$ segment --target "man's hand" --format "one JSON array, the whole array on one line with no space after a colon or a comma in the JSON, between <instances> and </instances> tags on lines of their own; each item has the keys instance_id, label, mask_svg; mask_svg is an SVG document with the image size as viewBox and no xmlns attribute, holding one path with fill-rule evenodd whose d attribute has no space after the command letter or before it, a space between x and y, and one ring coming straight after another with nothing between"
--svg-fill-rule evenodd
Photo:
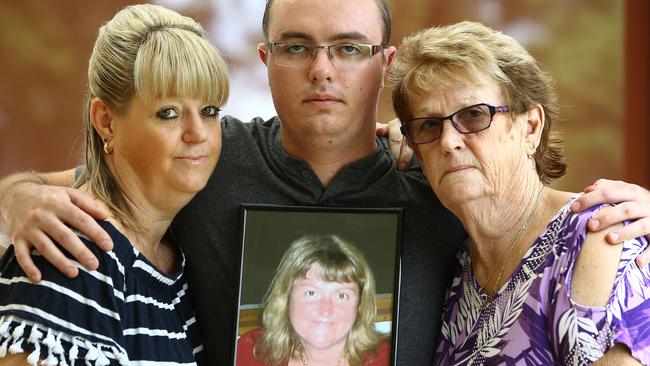
<instances>
[{"instance_id":1,"label":"man's hand","mask_svg":"<svg viewBox=\"0 0 650 366\"><path fill-rule=\"evenodd\" d=\"M376 128L376 135L382 137L386 137L389 142L389 148L393 157L397 163L398 170L404 171L408 169L413 158L413 152L412 150L401 133L400 128L400 123L399 119L394 119L387 123L388 124L377 123Z\"/></svg>"},{"instance_id":2,"label":"man's hand","mask_svg":"<svg viewBox=\"0 0 650 366\"><path fill-rule=\"evenodd\" d=\"M575 212L581 211L597 204L606 203L618 204L614 206L603 207L588 223L588 228L593 231L599 231L626 220L636 220L625 226L612 231L607 234L606 239L609 243L614 244L637 237L644 236L650 241L650 191L640 186L624 182L601 179L584 189L585 194L581 196L572 204L571 209ZM637 263L641 266L650 262L650 252L647 250L637 257Z\"/></svg>"},{"instance_id":3,"label":"man's hand","mask_svg":"<svg viewBox=\"0 0 650 366\"><path fill-rule=\"evenodd\" d=\"M41 273L32 261L30 251L33 246L51 263L68 277L75 277L78 273L78 268L56 246L60 245L73 255L82 265L91 270L96 269L98 265L97 259L66 223L80 231L104 250L112 249L112 239L97 223L94 219L106 219L109 213L100 207L89 197L76 189L44 185L32 182L17 182L2 191L2 203L0 210L13 243L17 261L31 280L36 282L40 281Z\"/></svg>"}]
</instances>

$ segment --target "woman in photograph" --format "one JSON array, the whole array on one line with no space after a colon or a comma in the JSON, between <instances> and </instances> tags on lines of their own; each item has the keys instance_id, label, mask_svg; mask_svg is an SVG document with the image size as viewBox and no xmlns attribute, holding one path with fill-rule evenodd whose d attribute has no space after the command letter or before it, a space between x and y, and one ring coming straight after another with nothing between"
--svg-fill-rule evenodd
<instances>
[{"instance_id":1,"label":"woman in photograph","mask_svg":"<svg viewBox=\"0 0 650 366\"><path fill-rule=\"evenodd\" d=\"M194 364L201 354L202 347L184 273L185 259L180 249L170 243L168 228L176 213L205 185L217 162L221 146L219 111L228 94L227 68L215 48L205 39L202 27L196 21L159 6L138 4L121 10L111 20L101 27L89 62L87 110L85 116L85 166L76 186L93 197L98 205L111 213L108 219L99 223L112 237L114 249L104 252L82 235L80 237L99 260L99 268L95 271L80 270L78 278L68 279L39 255L34 256L43 275L39 283L32 283L19 267L12 246L0 261L0 365L67 365Z\"/></svg>"},{"instance_id":2,"label":"woman in photograph","mask_svg":"<svg viewBox=\"0 0 650 366\"><path fill-rule=\"evenodd\" d=\"M350 366L371 366L388 365L390 360L390 345L385 336L375 330L376 312L375 285L373 275L365 259L356 247L333 235L316 235L303 237L293 242L283 256L264 300L261 314L262 328L250 331L239 338L237 348L237 366L303 366L307 365Z\"/></svg>"},{"instance_id":3,"label":"woman in photograph","mask_svg":"<svg viewBox=\"0 0 650 366\"><path fill-rule=\"evenodd\" d=\"M512 365L587 365L597 361L620 365L650 363L650 336L645 329L650 321L650 274L647 267L639 268L633 259L647 247L645 238L637 238L616 246L606 244L604 233L589 232L586 226L588 219L603 206L572 214L570 206L579 194L555 190L548 185L565 173L559 140L551 126L557 117L557 102L550 77L541 70L535 60L515 39L477 23L463 23L424 30L404 39L390 72L389 83L393 88L393 104L402 124L402 130L411 145L430 184L442 203L461 220L469 236L460 250L453 282L448 292L435 363L439 365L507 364Z\"/></svg>"}]
</instances>

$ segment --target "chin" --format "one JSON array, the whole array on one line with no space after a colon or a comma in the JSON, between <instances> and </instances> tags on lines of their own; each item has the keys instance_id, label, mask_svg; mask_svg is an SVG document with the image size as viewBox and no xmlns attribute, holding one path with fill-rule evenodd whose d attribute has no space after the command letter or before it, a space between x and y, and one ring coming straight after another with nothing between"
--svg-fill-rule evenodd
<instances>
[{"instance_id":1,"label":"chin","mask_svg":"<svg viewBox=\"0 0 650 366\"><path fill-rule=\"evenodd\" d=\"M449 208L450 204L457 205L461 205L472 200L481 197L480 190L476 186L468 183L463 183L461 184L456 184L452 186L448 186L443 188L441 186L434 190L434 191L438 197L445 206Z\"/></svg>"},{"instance_id":2,"label":"chin","mask_svg":"<svg viewBox=\"0 0 650 366\"><path fill-rule=\"evenodd\" d=\"M179 191L190 194L195 194L202 190L207 184L208 180L207 178L202 178L198 179L192 179L184 180L179 183L177 187Z\"/></svg>"}]
</instances>

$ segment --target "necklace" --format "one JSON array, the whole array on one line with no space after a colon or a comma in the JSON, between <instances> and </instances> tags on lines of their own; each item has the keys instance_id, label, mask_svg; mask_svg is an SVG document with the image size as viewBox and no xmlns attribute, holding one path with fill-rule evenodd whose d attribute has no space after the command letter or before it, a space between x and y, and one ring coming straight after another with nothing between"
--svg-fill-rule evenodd
<instances>
[{"instance_id":1,"label":"necklace","mask_svg":"<svg viewBox=\"0 0 650 366\"><path fill-rule=\"evenodd\" d=\"M493 302L498 292L498 286L504 273L504 262L503 262L506 253L510 252L513 247L517 242L527 227L532 216L538 207L541 200L541 196L544 186L542 186L537 193L535 200L535 203L532 209L528 214L522 226L510 242L502 252L497 263L497 267L491 272L485 287L484 288L487 295L481 304L479 310L481 312L489 305ZM490 288L490 284L494 276L497 272L498 269L498 274L489 294L487 290Z\"/></svg>"},{"instance_id":2,"label":"necklace","mask_svg":"<svg viewBox=\"0 0 650 366\"><path fill-rule=\"evenodd\" d=\"M301 361L302 366L309 366L309 363L307 358L304 352L304 348L301 346L299 350L300 361ZM344 356L345 352L345 350L340 353L340 354L336 363L335 366L340 366Z\"/></svg>"}]
</instances>

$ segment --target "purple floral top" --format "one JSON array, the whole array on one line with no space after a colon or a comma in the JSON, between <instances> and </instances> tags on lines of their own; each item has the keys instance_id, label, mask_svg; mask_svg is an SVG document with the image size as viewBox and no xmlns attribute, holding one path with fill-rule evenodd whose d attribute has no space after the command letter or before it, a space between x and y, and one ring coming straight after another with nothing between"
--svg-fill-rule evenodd
<instances>
[{"instance_id":1,"label":"purple floral top","mask_svg":"<svg viewBox=\"0 0 650 366\"><path fill-rule=\"evenodd\" d=\"M600 207L576 214L570 212L568 202L551 221L544 232L527 252L510 279L501 289L494 299L483 311L479 310L483 301L487 296L475 280L466 246L458 254L459 263L455 271L453 283L448 293L434 365L589 365L600 357L616 343L624 343L631 351L633 356L645 364L650 364L650 272L647 267L640 269L633 260L648 245L644 237L624 242L619 268L611 297L606 307L588 307L577 304L570 297L573 268L585 237L587 221Z\"/></svg>"}]
</instances>

